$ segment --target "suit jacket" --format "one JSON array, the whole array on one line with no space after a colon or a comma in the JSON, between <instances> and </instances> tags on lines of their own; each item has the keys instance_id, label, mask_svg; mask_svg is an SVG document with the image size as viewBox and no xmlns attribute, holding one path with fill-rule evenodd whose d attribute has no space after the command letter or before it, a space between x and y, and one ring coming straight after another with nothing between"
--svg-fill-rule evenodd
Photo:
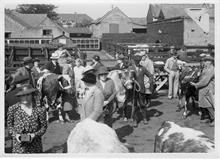
<instances>
[{"instance_id":1,"label":"suit jacket","mask_svg":"<svg viewBox=\"0 0 220 159\"><path fill-rule=\"evenodd\" d=\"M116 94L116 89L114 83L112 79L108 78L105 84L105 85L104 89L103 86L101 84L100 80L96 81L98 82L96 83L98 88L102 91L104 96L104 100L107 101L112 102Z\"/></svg>"},{"instance_id":2,"label":"suit jacket","mask_svg":"<svg viewBox=\"0 0 220 159\"><path fill-rule=\"evenodd\" d=\"M212 66L208 68L204 68L202 72L200 80L195 86L198 90L199 88L199 107L205 108L210 107L214 107L214 100L215 88L214 71L214 66Z\"/></svg>"},{"instance_id":3,"label":"suit jacket","mask_svg":"<svg viewBox=\"0 0 220 159\"><path fill-rule=\"evenodd\" d=\"M96 72L97 72L100 67L104 65L103 64L99 62L98 62L94 65L92 65Z\"/></svg>"},{"instance_id":4,"label":"suit jacket","mask_svg":"<svg viewBox=\"0 0 220 159\"><path fill-rule=\"evenodd\" d=\"M31 70L31 69L24 67L22 67L18 69L15 73L15 74L10 75L12 76L12 80L11 85L16 84L31 84L35 89L35 82L34 78L33 73Z\"/></svg>"},{"instance_id":5,"label":"suit jacket","mask_svg":"<svg viewBox=\"0 0 220 159\"><path fill-rule=\"evenodd\" d=\"M92 87L94 88L90 88L91 90L87 93L86 94L83 100L81 108L81 120L88 118L92 119L96 121L101 121L103 113L104 97L104 96L101 90L96 86Z\"/></svg>"},{"instance_id":6,"label":"suit jacket","mask_svg":"<svg viewBox=\"0 0 220 159\"><path fill-rule=\"evenodd\" d=\"M45 69L49 70L51 73L60 74L62 74L62 72L61 68L57 62L56 66L51 62L53 61L50 61L45 65Z\"/></svg>"},{"instance_id":7,"label":"suit jacket","mask_svg":"<svg viewBox=\"0 0 220 159\"><path fill-rule=\"evenodd\" d=\"M150 88L149 88L152 93L153 89L153 76L150 72L146 70L146 68L142 66L137 68L139 69L137 70L135 66L131 66L130 69L131 71L132 69L135 73L135 78L138 83L140 86L140 93L144 93L145 95L145 88L144 79L144 75L145 75L149 78Z\"/></svg>"}]
</instances>

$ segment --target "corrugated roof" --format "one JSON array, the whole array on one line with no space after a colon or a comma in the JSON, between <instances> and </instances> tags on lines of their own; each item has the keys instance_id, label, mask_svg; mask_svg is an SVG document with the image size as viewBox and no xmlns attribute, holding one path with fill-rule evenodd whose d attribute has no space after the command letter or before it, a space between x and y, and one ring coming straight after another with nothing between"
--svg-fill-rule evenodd
<instances>
[{"instance_id":1,"label":"corrugated roof","mask_svg":"<svg viewBox=\"0 0 220 159\"><path fill-rule=\"evenodd\" d=\"M60 20L73 21L77 21L79 23L84 21L82 20L93 21L93 19L86 14L59 14L58 16L62 19Z\"/></svg>"},{"instance_id":2,"label":"corrugated roof","mask_svg":"<svg viewBox=\"0 0 220 159\"><path fill-rule=\"evenodd\" d=\"M184 10L186 8L204 8L208 7L208 12L210 17L214 17L214 5L207 5L209 6L202 4L151 4L152 10L153 15L155 18L159 16L159 14L161 9L163 13L165 18L168 19L168 18L181 17L181 16L188 17L188 16Z\"/></svg>"},{"instance_id":3,"label":"corrugated roof","mask_svg":"<svg viewBox=\"0 0 220 159\"><path fill-rule=\"evenodd\" d=\"M106 13L105 15L99 18L92 22L92 24L98 24L99 23L104 19L110 14L114 12L119 11L126 16L126 17L132 21L130 18L117 7L114 8Z\"/></svg>"},{"instance_id":4,"label":"corrugated roof","mask_svg":"<svg viewBox=\"0 0 220 159\"><path fill-rule=\"evenodd\" d=\"M132 23L145 26L147 25L147 22L146 17L142 17L144 18L130 18L132 21Z\"/></svg>"},{"instance_id":5,"label":"corrugated roof","mask_svg":"<svg viewBox=\"0 0 220 159\"><path fill-rule=\"evenodd\" d=\"M88 27L68 27L64 29L69 33L79 33L88 34L92 34L92 33Z\"/></svg>"}]
</instances>

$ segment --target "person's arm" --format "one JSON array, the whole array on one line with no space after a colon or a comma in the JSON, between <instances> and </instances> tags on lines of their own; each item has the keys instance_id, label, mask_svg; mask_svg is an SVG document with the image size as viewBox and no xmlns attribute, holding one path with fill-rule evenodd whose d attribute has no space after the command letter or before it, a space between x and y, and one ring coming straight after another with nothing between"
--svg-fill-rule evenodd
<instances>
[{"instance_id":1,"label":"person's arm","mask_svg":"<svg viewBox=\"0 0 220 159\"><path fill-rule=\"evenodd\" d=\"M170 69L169 68L168 69L170 60L168 58L165 64L164 69L164 70L169 73L170 73Z\"/></svg>"},{"instance_id":2,"label":"person's arm","mask_svg":"<svg viewBox=\"0 0 220 159\"><path fill-rule=\"evenodd\" d=\"M114 83L112 80L109 80L109 84L111 85L111 89L112 95L107 99L108 103L112 101L115 97L116 93L117 93L116 90Z\"/></svg>"},{"instance_id":3,"label":"person's arm","mask_svg":"<svg viewBox=\"0 0 220 159\"><path fill-rule=\"evenodd\" d=\"M39 119L40 129L36 132L33 134L36 136L43 136L46 131L47 127L46 111L46 109L42 108L38 108L41 109L39 111L40 115L39 113Z\"/></svg>"},{"instance_id":4,"label":"person's arm","mask_svg":"<svg viewBox=\"0 0 220 159\"><path fill-rule=\"evenodd\" d=\"M95 93L94 96L95 100L94 98L94 108L93 112L87 117L94 120L97 121L99 117L100 117L103 112L104 98L104 96L101 92L100 90L100 93Z\"/></svg>"},{"instance_id":5,"label":"person's arm","mask_svg":"<svg viewBox=\"0 0 220 159\"><path fill-rule=\"evenodd\" d=\"M197 89L203 87L207 86L209 82L210 82L213 77L214 79L214 70L212 71L207 72L207 74L205 74L199 82L194 84L194 85Z\"/></svg>"}]
</instances>

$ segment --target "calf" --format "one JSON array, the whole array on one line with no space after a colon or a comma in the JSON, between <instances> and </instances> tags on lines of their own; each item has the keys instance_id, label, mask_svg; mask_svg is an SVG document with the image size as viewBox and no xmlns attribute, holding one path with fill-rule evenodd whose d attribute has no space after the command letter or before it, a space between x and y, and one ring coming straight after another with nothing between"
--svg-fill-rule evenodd
<instances>
[{"instance_id":1,"label":"calf","mask_svg":"<svg viewBox=\"0 0 220 159\"><path fill-rule=\"evenodd\" d=\"M99 123L91 119L87 118L76 125L76 126L71 132L68 138L67 143L67 152L70 153L127 153L128 149L120 142L115 131L111 128L105 124L101 123Z\"/></svg>"},{"instance_id":2,"label":"calf","mask_svg":"<svg viewBox=\"0 0 220 159\"><path fill-rule=\"evenodd\" d=\"M203 132L189 128L181 127L173 122L169 121L165 121L162 125L158 131L158 132L155 137L154 152L179 152L183 153L188 152L199 153L203 152L205 153L214 151L214 142L207 137Z\"/></svg>"}]
</instances>

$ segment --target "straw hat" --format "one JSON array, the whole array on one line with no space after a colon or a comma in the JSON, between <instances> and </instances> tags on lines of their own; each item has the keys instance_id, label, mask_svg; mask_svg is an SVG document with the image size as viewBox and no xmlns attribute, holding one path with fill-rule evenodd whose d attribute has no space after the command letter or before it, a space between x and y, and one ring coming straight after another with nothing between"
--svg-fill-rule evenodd
<instances>
[{"instance_id":1,"label":"straw hat","mask_svg":"<svg viewBox=\"0 0 220 159\"><path fill-rule=\"evenodd\" d=\"M59 59L59 57L58 53L54 52L54 54L53 52L50 58L51 59Z\"/></svg>"}]
</instances>

